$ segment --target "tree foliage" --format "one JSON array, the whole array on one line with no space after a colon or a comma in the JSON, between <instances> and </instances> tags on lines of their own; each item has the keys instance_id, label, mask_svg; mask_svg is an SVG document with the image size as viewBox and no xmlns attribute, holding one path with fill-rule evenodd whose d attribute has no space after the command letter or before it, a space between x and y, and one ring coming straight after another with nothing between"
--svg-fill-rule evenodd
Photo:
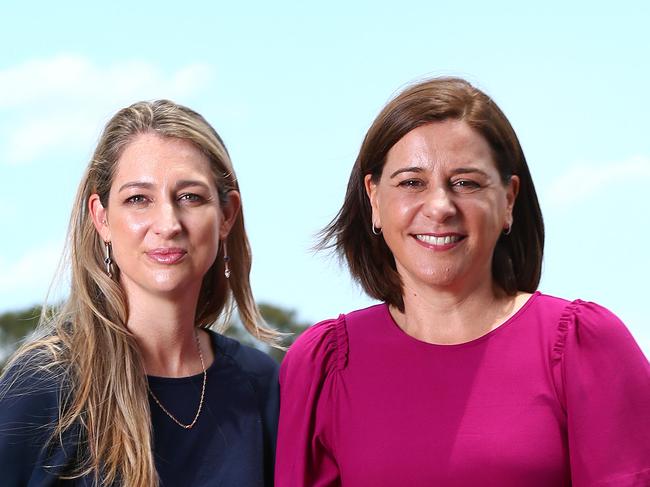
<instances>
[{"instance_id":1,"label":"tree foliage","mask_svg":"<svg viewBox=\"0 0 650 487\"><path fill-rule=\"evenodd\" d=\"M19 345L21 341L31 333L38 323L41 311L41 306L34 306L27 309L15 312L8 312L0 315L0 370L7 359Z\"/></svg>"},{"instance_id":2,"label":"tree foliage","mask_svg":"<svg viewBox=\"0 0 650 487\"><path fill-rule=\"evenodd\" d=\"M18 346L22 340L30 334L38 324L41 311L41 306L34 306L24 310L0 314L0 371L5 361ZM295 339L308 325L297 321L296 312L269 304L260 304L260 310L266 322L285 335L282 343L282 347L288 347ZM280 362L285 354L284 350L267 346L257 341L245 331L239 322L235 320L225 333L243 343L263 350Z\"/></svg>"}]
</instances>

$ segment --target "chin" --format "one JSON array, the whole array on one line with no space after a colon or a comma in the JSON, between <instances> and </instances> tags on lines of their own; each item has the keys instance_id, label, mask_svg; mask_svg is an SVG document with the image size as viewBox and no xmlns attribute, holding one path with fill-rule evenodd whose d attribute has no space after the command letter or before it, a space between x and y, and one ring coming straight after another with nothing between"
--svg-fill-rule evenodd
<instances>
[{"instance_id":1,"label":"chin","mask_svg":"<svg viewBox=\"0 0 650 487\"><path fill-rule=\"evenodd\" d=\"M191 276L181 275L167 272L135 280L122 275L122 286L127 293L130 288L134 289L138 288L148 294L168 298L182 294L193 289L192 283L196 280ZM197 279L201 282L200 278Z\"/></svg>"},{"instance_id":2,"label":"chin","mask_svg":"<svg viewBox=\"0 0 650 487\"><path fill-rule=\"evenodd\" d=\"M451 266L445 266L447 267L421 268L414 273L408 273L419 282L432 287L442 288L449 287L449 288L457 286L460 280L462 282L462 274L459 269L455 269Z\"/></svg>"},{"instance_id":3,"label":"chin","mask_svg":"<svg viewBox=\"0 0 650 487\"><path fill-rule=\"evenodd\" d=\"M163 279L157 280L152 283L150 288L152 292L166 294L181 293L191 289L194 279L188 278L182 279Z\"/></svg>"}]
</instances>

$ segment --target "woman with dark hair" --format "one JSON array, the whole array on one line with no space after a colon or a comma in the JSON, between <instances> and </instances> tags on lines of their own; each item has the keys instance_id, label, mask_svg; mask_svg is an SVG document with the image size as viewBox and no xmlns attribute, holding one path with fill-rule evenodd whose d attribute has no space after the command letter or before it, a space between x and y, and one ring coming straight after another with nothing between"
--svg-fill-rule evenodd
<instances>
[{"instance_id":1,"label":"woman with dark hair","mask_svg":"<svg viewBox=\"0 0 650 487\"><path fill-rule=\"evenodd\" d=\"M650 365L628 331L612 313L593 303L560 299L538 292L544 241L542 214L523 152L508 119L488 96L460 78L440 78L422 82L403 91L383 109L368 131L351 174L343 207L323 233L323 247L332 246L346 259L351 272L368 294L384 303L317 324L302 335L289 351L281 368L281 408L275 483L279 486L500 486L552 487L567 486L650 486Z\"/></svg>"},{"instance_id":2,"label":"woman with dark hair","mask_svg":"<svg viewBox=\"0 0 650 487\"><path fill-rule=\"evenodd\" d=\"M219 320L227 322L235 303L244 326L255 338L274 343L277 333L264 326L250 288L251 253L245 229L238 182L223 141L201 114L167 100L135 103L114 115L107 125L83 177L73 207L68 238L71 290L66 303L43 314L40 333L18 351L0 379L0 483L3 487L119 485L132 487L177 486L272 486L278 409L277 366L269 356L209 329Z\"/></svg>"}]
</instances>

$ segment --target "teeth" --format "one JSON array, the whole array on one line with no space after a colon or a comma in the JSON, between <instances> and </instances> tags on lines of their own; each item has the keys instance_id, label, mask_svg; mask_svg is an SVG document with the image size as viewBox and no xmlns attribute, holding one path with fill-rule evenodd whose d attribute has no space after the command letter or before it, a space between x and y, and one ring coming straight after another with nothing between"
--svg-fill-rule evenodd
<instances>
[{"instance_id":1,"label":"teeth","mask_svg":"<svg viewBox=\"0 0 650 487\"><path fill-rule=\"evenodd\" d=\"M426 243L439 246L458 242L460 240L460 236L450 236L438 237L430 235L416 235L417 239Z\"/></svg>"}]
</instances>

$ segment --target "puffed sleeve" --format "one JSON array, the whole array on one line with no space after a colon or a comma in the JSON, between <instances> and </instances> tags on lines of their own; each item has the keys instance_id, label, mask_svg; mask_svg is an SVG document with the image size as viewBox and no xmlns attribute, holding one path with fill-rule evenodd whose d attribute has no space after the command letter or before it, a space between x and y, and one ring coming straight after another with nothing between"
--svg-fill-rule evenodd
<instances>
[{"instance_id":1,"label":"puffed sleeve","mask_svg":"<svg viewBox=\"0 0 650 487\"><path fill-rule=\"evenodd\" d=\"M339 372L345 365L347 354L347 342L345 328L345 320L342 315L338 320L329 320L313 326L301 335L288 352L282 364L280 374L280 415L276 464L276 487L331 487L340 485L339 471L332 447L333 439L332 425L334 421L336 394Z\"/></svg>"},{"instance_id":2,"label":"puffed sleeve","mask_svg":"<svg viewBox=\"0 0 650 487\"><path fill-rule=\"evenodd\" d=\"M65 460L61 450L54 452L46 447L52 439L53 426L58 418L60 382L53 374L22 368L17 364L4 375L0 384L0 460L1 484L6 487L31 486L46 486L58 484L57 468Z\"/></svg>"},{"instance_id":3,"label":"puffed sleeve","mask_svg":"<svg viewBox=\"0 0 650 487\"><path fill-rule=\"evenodd\" d=\"M560 397L566 412L572 487L650 487L650 365L628 330L620 320L609 311L593 303L574 301L564 311L559 323L558 341L555 346L556 361L554 371Z\"/></svg>"}]
</instances>

